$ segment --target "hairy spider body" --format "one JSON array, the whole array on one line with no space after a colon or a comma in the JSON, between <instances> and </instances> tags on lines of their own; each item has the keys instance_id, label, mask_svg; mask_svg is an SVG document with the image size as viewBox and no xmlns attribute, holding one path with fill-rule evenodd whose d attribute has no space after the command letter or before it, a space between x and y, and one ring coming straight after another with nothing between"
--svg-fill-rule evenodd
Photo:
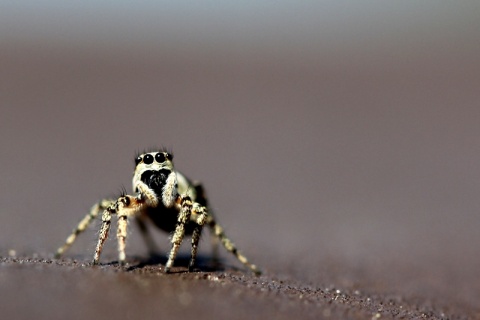
<instances>
[{"instance_id":1,"label":"hairy spider body","mask_svg":"<svg viewBox=\"0 0 480 320\"><path fill-rule=\"evenodd\" d=\"M173 264L180 246L185 236L191 236L192 240L191 256L189 271L194 267L200 236L204 225L208 226L214 237L218 239L228 251L235 255L237 259L256 274L260 274L260 270L248 261L237 249L233 242L226 237L222 227L216 223L213 214L209 211L207 201L202 186L191 182L183 174L174 170L172 154L165 151L142 153L135 160L136 165L133 177L133 188L135 195L124 194L117 199L105 199L94 205L89 212L80 222L67 239L64 245L57 250L56 256L60 257L73 243L78 235L86 229L91 222L102 212L102 224L93 260L94 265L98 263L103 246L110 229L112 215L116 215L118 220L117 234L119 261L123 265L126 259L125 248L128 218L134 217L141 231L143 237L150 251L154 251L154 243L148 231L147 224L151 222L160 229L172 234L171 241L172 246L164 272L169 272Z\"/></svg>"},{"instance_id":2,"label":"hairy spider body","mask_svg":"<svg viewBox=\"0 0 480 320\"><path fill-rule=\"evenodd\" d=\"M154 207L146 207L143 213L156 227L168 233L174 232L178 223L178 210L174 207L166 207L162 205ZM201 186L190 181L180 173L176 172L178 185L177 189L184 191L179 193L187 194L191 200L205 207L207 206L207 201L203 194L203 190ZM148 173L145 183L155 190L153 186L156 186L156 180L165 179L162 177L157 177L153 174ZM196 225L196 222L189 220L185 226L185 235L192 235ZM160 187L156 191L161 192Z\"/></svg>"}]
</instances>

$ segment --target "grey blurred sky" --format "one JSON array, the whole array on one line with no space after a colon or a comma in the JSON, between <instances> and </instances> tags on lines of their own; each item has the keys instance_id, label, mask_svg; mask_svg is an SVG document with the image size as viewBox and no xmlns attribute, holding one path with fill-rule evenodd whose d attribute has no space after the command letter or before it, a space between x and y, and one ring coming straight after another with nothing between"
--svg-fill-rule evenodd
<instances>
[{"instance_id":1,"label":"grey blurred sky","mask_svg":"<svg viewBox=\"0 0 480 320\"><path fill-rule=\"evenodd\" d=\"M258 46L297 50L317 48L325 50L368 42L373 45L404 44L418 41L425 45L448 37L461 41L466 37L476 37L480 28L480 2L472 1L453 2L439 1L262 1L223 2L215 1L104 1L0 1L0 24L1 40L38 40L62 43L99 42L105 45L126 44L132 46L140 44L159 45L166 42L182 45L205 48L205 43L214 45L221 42L225 50L249 51L249 46ZM393 37L396 41L385 41Z\"/></svg>"}]
</instances>

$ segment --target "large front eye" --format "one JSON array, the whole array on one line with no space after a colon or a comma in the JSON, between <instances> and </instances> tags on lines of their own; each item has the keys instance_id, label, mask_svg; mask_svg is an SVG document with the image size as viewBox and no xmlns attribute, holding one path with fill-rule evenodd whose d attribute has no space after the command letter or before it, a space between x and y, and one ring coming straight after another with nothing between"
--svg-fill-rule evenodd
<instances>
[{"instance_id":1,"label":"large front eye","mask_svg":"<svg viewBox=\"0 0 480 320\"><path fill-rule=\"evenodd\" d=\"M165 161L165 157L164 153L157 153L155 156L155 160L159 163L163 163Z\"/></svg>"},{"instance_id":2,"label":"large front eye","mask_svg":"<svg viewBox=\"0 0 480 320\"><path fill-rule=\"evenodd\" d=\"M148 165L149 164L153 163L153 156L149 154L148 154L144 156L143 161L144 163Z\"/></svg>"}]
</instances>

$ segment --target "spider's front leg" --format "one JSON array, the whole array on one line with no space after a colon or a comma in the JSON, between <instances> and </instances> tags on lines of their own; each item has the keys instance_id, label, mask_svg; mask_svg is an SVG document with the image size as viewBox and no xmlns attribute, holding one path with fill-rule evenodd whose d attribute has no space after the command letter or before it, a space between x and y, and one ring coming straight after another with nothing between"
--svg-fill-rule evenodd
<instances>
[{"instance_id":1,"label":"spider's front leg","mask_svg":"<svg viewBox=\"0 0 480 320\"><path fill-rule=\"evenodd\" d=\"M194 267L198 249L198 245L203 227L207 219L207 215L208 215L206 207L202 206L198 203L194 203L193 206L192 219L195 222L196 226L192 234L192 238L191 259L189 265L189 272L193 271L193 267Z\"/></svg>"},{"instance_id":2,"label":"spider's front leg","mask_svg":"<svg viewBox=\"0 0 480 320\"><path fill-rule=\"evenodd\" d=\"M195 263L199 241L203 227L207 219L207 215L206 208L197 203L193 203L189 197L185 196L180 198L180 212L178 218L177 226L171 240L172 246L164 272L168 273L172 267L180 246L185 235L185 225L191 221L192 221L197 225L193 231L192 238L191 259L189 265L189 271L192 271Z\"/></svg>"},{"instance_id":3,"label":"spider's front leg","mask_svg":"<svg viewBox=\"0 0 480 320\"><path fill-rule=\"evenodd\" d=\"M180 246L182 242L185 235L185 228L186 224L190 221L190 217L192 212L192 207L193 205L190 197L186 196L183 197L179 196L177 202L180 206L180 211L178 216L177 225L173 235L171 239L172 246L165 269L166 273L170 272L171 267L172 267Z\"/></svg>"},{"instance_id":4,"label":"spider's front leg","mask_svg":"<svg viewBox=\"0 0 480 320\"><path fill-rule=\"evenodd\" d=\"M141 196L134 197L129 195L119 197L115 202L105 209L102 215L102 225L100 230L99 237L96 247L93 260L93 265L98 264L101 253L104 243L107 238L111 224L111 218L113 214L116 214L118 219L117 238L118 242L118 247L119 263L123 265L126 259L125 252L125 245L126 241L128 217L136 214L140 209L144 202Z\"/></svg>"}]
</instances>

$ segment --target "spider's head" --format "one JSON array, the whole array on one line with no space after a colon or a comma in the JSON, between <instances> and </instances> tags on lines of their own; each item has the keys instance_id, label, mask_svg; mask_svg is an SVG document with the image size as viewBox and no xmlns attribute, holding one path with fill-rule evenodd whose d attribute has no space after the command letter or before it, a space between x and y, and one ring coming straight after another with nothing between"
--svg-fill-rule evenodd
<instances>
[{"instance_id":1,"label":"spider's head","mask_svg":"<svg viewBox=\"0 0 480 320\"><path fill-rule=\"evenodd\" d=\"M169 204L176 195L177 181L173 165L173 156L171 153L164 151L155 151L157 152L152 152L140 154L135 160L135 168L133 180L133 188L135 192L139 192L138 185L141 180L156 196L160 198L165 205Z\"/></svg>"}]
</instances>

